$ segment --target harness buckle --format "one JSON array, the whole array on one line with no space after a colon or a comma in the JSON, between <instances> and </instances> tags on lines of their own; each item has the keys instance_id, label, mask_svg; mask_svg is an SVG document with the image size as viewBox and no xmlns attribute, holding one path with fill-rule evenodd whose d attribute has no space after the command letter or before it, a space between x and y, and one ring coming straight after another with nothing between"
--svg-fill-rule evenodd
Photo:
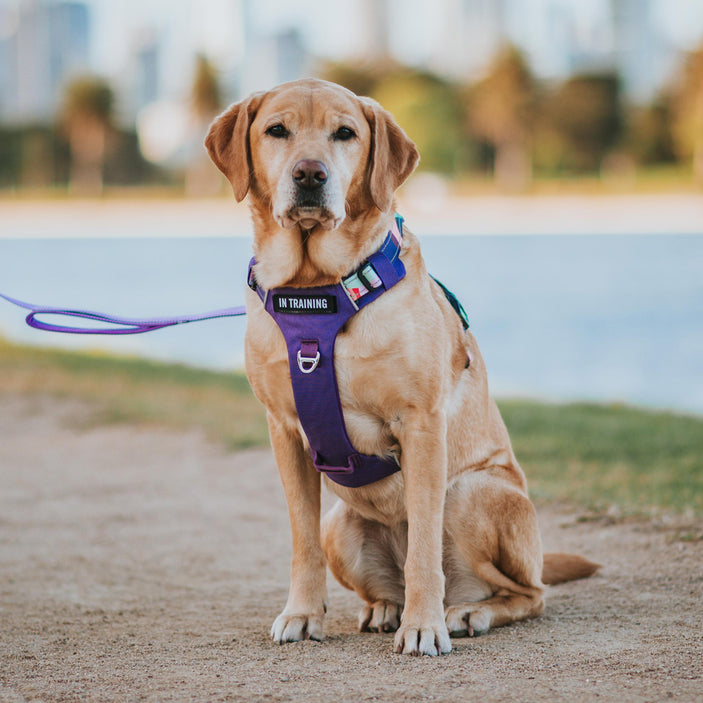
<instances>
[{"instance_id":1,"label":"harness buckle","mask_svg":"<svg viewBox=\"0 0 703 703\"><path fill-rule=\"evenodd\" d=\"M317 342L307 342L303 341L300 348L297 353L297 362L299 370L304 374L311 374L317 367L320 360L320 354Z\"/></svg>"}]
</instances>

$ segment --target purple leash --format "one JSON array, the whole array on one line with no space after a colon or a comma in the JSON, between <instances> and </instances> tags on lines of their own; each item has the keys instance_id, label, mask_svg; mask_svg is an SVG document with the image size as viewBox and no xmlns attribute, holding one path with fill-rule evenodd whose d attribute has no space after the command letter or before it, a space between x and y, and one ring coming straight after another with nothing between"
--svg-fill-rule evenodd
<instances>
[{"instance_id":1,"label":"purple leash","mask_svg":"<svg viewBox=\"0 0 703 703\"><path fill-rule=\"evenodd\" d=\"M0 293L0 297L15 305L30 311L26 318L26 322L29 326L40 330L73 334L94 334L115 335L136 334L148 332L167 327L212 319L227 317L241 316L246 314L246 306L240 306L191 315L166 318L154 318L150 319L134 318L124 318L97 312L57 308L30 304ZM97 321L112 326L100 328L69 326L53 324L37 319L37 315L53 315Z\"/></svg>"}]
</instances>

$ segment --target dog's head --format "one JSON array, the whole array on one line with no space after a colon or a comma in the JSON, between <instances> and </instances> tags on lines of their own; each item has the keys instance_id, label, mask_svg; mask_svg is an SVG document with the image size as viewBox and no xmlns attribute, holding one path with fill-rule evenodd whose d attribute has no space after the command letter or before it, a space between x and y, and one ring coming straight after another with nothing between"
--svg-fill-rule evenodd
<instances>
[{"instance_id":1,"label":"dog's head","mask_svg":"<svg viewBox=\"0 0 703 703\"><path fill-rule=\"evenodd\" d=\"M359 97L342 87L325 81L309 79L284 84L268 92L255 94L231 107L215 120L206 139L206 145L213 161L229 180L239 202L249 193L256 220L269 218L279 231L295 232L301 242L320 238L325 232L336 231L343 222L364 216L392 212L394 192L414 170L418 160L417 149L389 114L371 99Z\"/></svg>"}]
</instances>

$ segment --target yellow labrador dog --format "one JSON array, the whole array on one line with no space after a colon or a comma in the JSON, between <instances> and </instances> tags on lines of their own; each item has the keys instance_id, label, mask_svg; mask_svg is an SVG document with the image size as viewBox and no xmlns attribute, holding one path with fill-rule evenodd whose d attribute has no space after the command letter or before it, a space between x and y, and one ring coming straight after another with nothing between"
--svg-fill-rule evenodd
<instances>
[{"instance_id":1,"label":"yellow labrador dog","mask_svg":"<svg viewBox=\"0 0 703 703\"><path fill-rule=\"evenodd\" d=\"M484 363L475 340L426 269L417 239L405 229L398 252L406 275L340 328L334 348L334 369L347 436L358 453L397 462L398 471L362 486L348 486L324 479L339 500L321 522L321 484L296 407L291 380L293 366L282 330L265 306L261 291L292 290L336 285L384 246L394 228L394 193L417 166L418 150L390 115L375 102L328 82L310 79L285 84L232 106L213 122L205 143L213 160L230 181L237 201L248 195L254 224L254 286L247 299L246 368L254 392L266 408L272 445L287 500L292 531L291 583L287 604L273 624L271 634L278 643L322 638L326 596L326 563L340 583L361 596L360 629L375 632L395 631L395 652L434 655L451 651L450 636L477 635L493 628L542 613L545 584L591 575L598 567L579 556L543 554L534 509L498 408L489 396ZM310 373L317 361L303 356L302 373Z\"/></svg>"}]
</instances>

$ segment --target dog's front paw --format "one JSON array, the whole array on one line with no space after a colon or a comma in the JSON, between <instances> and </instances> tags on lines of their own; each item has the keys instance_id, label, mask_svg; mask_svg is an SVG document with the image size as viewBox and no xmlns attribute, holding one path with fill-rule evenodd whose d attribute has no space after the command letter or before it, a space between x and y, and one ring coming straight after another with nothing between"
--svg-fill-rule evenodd
<instances>
[{"instance_id":1,"label":"dog's front paw","mask_svg":"<svg viewBox=\"0 0 703 703\"><path fill-rule=\"evenodd\" d=\"M445 619L447 627L452 637L471 637L485 634L490 628L492 621L492 615L490 609L478 603L447 607L445 614Z\"/></svg>"},{"instance_id":2,"label":"dog's front paw","mask_svg":"<svg viewBox=\"0 0 703 703\"><path fill-rule=\"evenodd\" d=\"M441 654L450 652L452 648L448 631L445 622L441 620L435 623L427 623L420 621L409 620L404 620L396 634L394 648L395 652L418 656L425 655L435 656Z\"/></svg>"},{"instance_id":3,"label":"dog's front paw","mask_svg":"<svg viewBox=\"0 0 703 703\"><path fill-rule=\"evenodd\" d=\"M308 639L318 641L323 641L323 616L315 614L301 614L289 613L284 610L276 619L273 624L271 630L271 636L274 642L281 644L288 642L294 642Z\"/></svg>"}]
</instances>

